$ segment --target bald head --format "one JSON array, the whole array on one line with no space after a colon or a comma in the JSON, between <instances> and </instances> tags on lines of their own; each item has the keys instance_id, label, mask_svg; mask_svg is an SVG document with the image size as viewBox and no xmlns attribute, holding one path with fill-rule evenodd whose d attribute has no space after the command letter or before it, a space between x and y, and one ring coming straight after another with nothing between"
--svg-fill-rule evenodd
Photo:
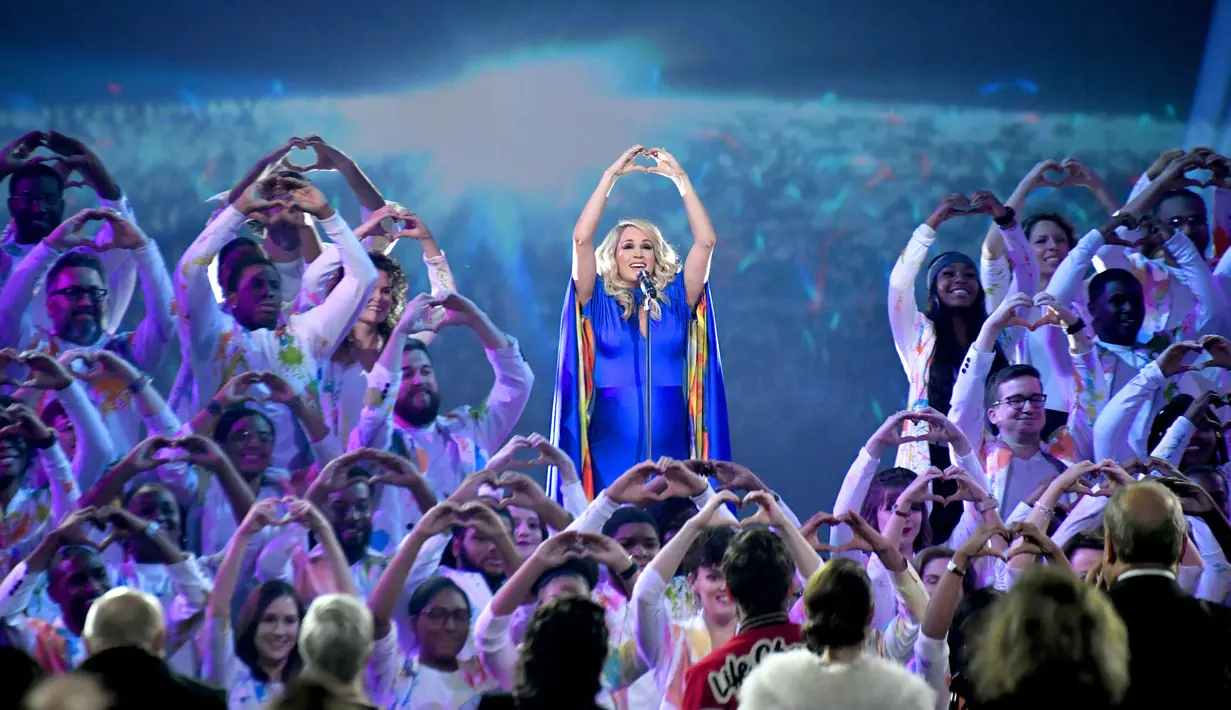
<instances>
[{"instance_id":1,"label":"bald head","mask_svg":"<svg viewBox=\"0 0 1231 710\"><path fill-rule=\"evenodd\" d=\"M1107 536L1107 543L1115 562L1127 565L1148 565L1170 567L1178 565L1182 554L1187 527L1180 501L1171 491L1157 482L1147 480L1136 484L1121 487L1113 495L1104 512L1103 520Z\"/></svg>"},{"instance_id":2,"label":"bald head","mask_svg":"<svg viewBox=\"0 0 1231 710\"><path fill-rule=\"evenodd\" d=\"M87 615L83 631L83 638L90 653L96 654L111 648L124 647L137 647L159 657L163 656L165 632L163 610L159 601L151 595L128 587L119 587L109 591L94 602Z\"/></svg>"},{"instance_id":3,"label":"bald head","mask_svg":"<svg viewBox=\"0 0 1231 710\"><path fill-rule=\"evenodd\" d=\"M25 700L25 709L30 710L105 710L111 706L111 699L93 675L80 673L53 676L32 689Z\"/></svg>"}]
</instances>

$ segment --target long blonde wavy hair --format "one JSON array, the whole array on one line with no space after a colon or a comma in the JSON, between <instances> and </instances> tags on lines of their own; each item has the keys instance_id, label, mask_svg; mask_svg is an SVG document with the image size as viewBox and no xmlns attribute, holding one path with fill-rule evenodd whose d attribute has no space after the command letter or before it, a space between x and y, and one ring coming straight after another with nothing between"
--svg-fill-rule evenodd
<instances>
[{"instance_id":1,"label":"long blonde wavy hair","mask_svg":"<svg viewBox=\"0 0 1231 710\"><path fill-rule=\"evenodd\" d=\"M636 306L633 292L640 287L637 283L624 280L620 277L616 261L616 252L624 230L634 226L650 238L655 258L655 265L650 277L658 293L657 298L650 306L650 318L661 321L661 303L670 303L665 288L682 269L682 264L677 253L665 239L657 226L647 220L633 218L620 220L608 233L595 252L596 270L603 280L605 292L621 305L623 319L631 319Z\"/></svg>"}]
</instances>

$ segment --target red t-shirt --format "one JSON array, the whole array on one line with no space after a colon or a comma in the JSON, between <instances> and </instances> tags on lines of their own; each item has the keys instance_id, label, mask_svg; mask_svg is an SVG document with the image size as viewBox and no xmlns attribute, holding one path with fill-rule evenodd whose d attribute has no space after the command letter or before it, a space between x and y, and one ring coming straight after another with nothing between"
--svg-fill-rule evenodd
<instances>
[{"instance_id":1,"label":"red t-shirt","mask_svg":"<svg viewBox=\"0 0 1231 710\"><path fill-rule=\"evenodd\" d=\"M685 689L681 710L733 710L738 707L737 692L741 683L763 658L770 654L784 651L802 643L800 626L789 622L785 614L748 620L741 628L740 632L729 641L694 664L685 672Z\"/></svg>"}]
</instances>

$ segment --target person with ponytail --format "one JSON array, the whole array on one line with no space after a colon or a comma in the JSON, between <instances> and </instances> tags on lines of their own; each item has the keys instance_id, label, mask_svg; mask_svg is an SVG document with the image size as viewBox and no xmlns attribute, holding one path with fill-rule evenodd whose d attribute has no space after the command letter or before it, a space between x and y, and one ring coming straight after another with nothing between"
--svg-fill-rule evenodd
<instances>
[{"instance_id":1,"label":"person with ponytail","mask_svg":"<svg viewBox=\"0 0 1231 710\"><path fill-rule=\"evenodd\" d=\"M915 283L940 224L955 217L983 213L994 218L999 230L1013 232L1012 241L1025 241L1012 210L1005 208L991 192L979 191L971 195L953 194L946 196L924 223L917 228L890 273L888 299L890 324L896 348L909 381L908 409L917 411L929 407L947 414L954 383L968 348L979 333L986 318L985 296L976 264L970 257L955 251L946 252L934 258L927 268L928 300L926 310L921 310L915 296ZM919 438L898 449L897 465L920 473L932 465L944 470L950 463L946 447ZM931 517L938 539L946 539L961 514L961 505L945 506L933 506ZM942 496L954 494L957 488L942 481L934 484L934 492ZM922 423L911 421L907 433L917 435L928 430ZM999 351L992 372L1009 364Z\"/></svg>"},{"instance_id":2,"label":"person with ponytail","mask_svg":"<svg viewBox=\"0 0 1231 710\"><path fill-rule=\"evenodd\" d=\"M901 666L866 652L874 611L872 584L859 562L844 558L835 558L820 568L809 579L803 595L806 619L801 631L804 647L769 656L744 681L740 693L740 710L811 710L822 698L826 707L839 707L849 710L933 710L935 694L922 679L911 674Z\"/></svg>"}]
</instances>

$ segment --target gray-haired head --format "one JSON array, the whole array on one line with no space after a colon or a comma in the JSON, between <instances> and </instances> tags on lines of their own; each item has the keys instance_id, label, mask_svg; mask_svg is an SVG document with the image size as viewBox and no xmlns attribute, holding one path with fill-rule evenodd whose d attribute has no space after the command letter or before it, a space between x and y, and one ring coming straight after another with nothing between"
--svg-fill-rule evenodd
<instances>
[{"instance_id":1,"label":"gray-haired head","mask_svg":"<svg viewBox=\"0 0 1231 710\"><path fill-rule=\"evenodd\" d=\"M350 684L359 679L373 648L373 620L370 612L364 604L353 596L340 594L327 594L316 598L308 609L301 625L299 648L307 666L343 684Z\"/></svg>"},{"instance_id":2,"label":"gray-haired head","mask_svg":"<svg viewBox=\"0 0 1231 710\"><path fill-rule=\"evenodd\" d=\"M93 602L86 616L82 637L91 655L117 647L137 647L157 657L164 654L165 626L162 606L157 598L140 590L124 587L117 587L112 589Z\"/></svg>"},{"instance_id":3,"label":"gray-haired head","mask_svg":"<svg viewBox=\"0 0 1231 710\"><path fill-rule=\"evenodd\" d=\"M1147 480L1119 488L1111 498L1103 514L1103 521L1106 533L1106 548L1109 561L1121 564L1170 568L1178 565L1182 555L1187 529L1181 502L1171 491L1157 482Z\"/></svg>"}]
</instances>

